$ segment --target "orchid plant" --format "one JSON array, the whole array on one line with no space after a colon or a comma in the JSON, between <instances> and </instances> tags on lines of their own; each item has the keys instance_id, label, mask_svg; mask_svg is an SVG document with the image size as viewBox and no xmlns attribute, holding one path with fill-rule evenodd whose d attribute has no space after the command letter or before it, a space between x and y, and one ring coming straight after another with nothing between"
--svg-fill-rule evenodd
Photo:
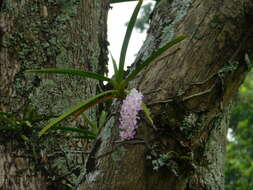
<instances>
[{"instance_id":1,"label":"orchid plant","mask_svg":"<svg viewBox=\"0 0 253 190\"><path fill-rule=\"evenodd\" d=\"M128 83L136 77L140 72L144 68L148 65L155 59L163 53L169 48L182 41L187 36L183 35L169 42L154 52L141 64L136 67L128 76L124 77L124 67L127 49L132 32L140 9L143 2L143 0L139 0L135 8L128 24L120 55L119 63L118 66L116 62L112 56L112 61L114 70L114 74L112 78L107 77L99 74L82 70L64 69L53 68L51 69L47 69L27 70L26 72L38 73L57 74L77 75L80 76L95 79L101 81L106 81L112 85L114 89L105 91L92 97L85 101L80 103L69 110L57 118L48 123L45 127L43 127L39 133L39 136L41 136L47 132L51 128L65 119L73 115L78 116L89 108L99 103L102 103L112 99L123 99L129 91L126 90ZM147 107L142 104L143 109L140 106L142 98L142 95L135 90L133 90L123 104L120 123L121 122L120 129L121 127L121 139L128 139L132 138L135 132L136 124L137 112L142 109L148 114ZM133 100L138 103L137 107L131 109L131 104L134 104ZM114 3L121 2L120 0L114 0L113 4ZM135 112L128 115L126 114L130 112ZM129 121L132 117L133 123ZM133 96L137 96L136 100ZM131 123L132 127L128 127ZM127 120L126 117L131 117Z\"/></svg>"}]
</instances>

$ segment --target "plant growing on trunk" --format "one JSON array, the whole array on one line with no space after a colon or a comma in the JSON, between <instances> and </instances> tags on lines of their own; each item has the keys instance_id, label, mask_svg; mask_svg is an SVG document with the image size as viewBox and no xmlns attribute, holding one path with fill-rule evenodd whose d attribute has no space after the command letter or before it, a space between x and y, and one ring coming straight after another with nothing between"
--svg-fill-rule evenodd
<instances>
[{"instance_id":1,"label":"plant growing on trunk","mask_svg":"<svg viewBox=\"0 0 253 190\"><path fill-rule=\"evenodd\" d=\"M108 90L96 95L85 101L75 106L60 116L49 123L39 132L39 137L46 133L49 129L57 124L63 120L73 115L76 117L91 107L99 103L102 103L112 99L123 99L129 91L125 89L127 89L128 83L136 77L143 69L164 52L171 47L175 45L185 39L187 35L183 35L169 42L160 48L155 51L141 64L136 67L128 76L124 77L124 69L126 54L130 38L138 15L140 9L143 2L143 0L139 0L135 8L128 24L121 50L120 57L118 66L117 64L112 55L111 54L113 65L114 70L114 74L111 78L95 73L81 70L65 69L59 69L55 68L49 69L35 69L28 70L25 72L42 73L53 74L57 74L78 75L78 76L90 78L102 81L106 81L113 86L113 90ZM146 105L142 104L144 112L145 112L147 116L151 121Z\"/></svg>"}]
</instances>

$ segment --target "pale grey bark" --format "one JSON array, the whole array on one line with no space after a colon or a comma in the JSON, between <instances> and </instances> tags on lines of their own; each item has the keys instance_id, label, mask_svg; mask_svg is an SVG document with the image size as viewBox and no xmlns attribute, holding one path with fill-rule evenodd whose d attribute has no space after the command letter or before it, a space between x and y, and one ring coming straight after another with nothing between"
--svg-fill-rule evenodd
<instances>
[{"instance_id":1,"label":"pale grey bark","mask_svg":"<svg viewBox=\"0 0 253 190\"><path fill-rule=\"evenodd\" d=\"M70 1L14 0L12 1L3 1L0 14L1 45L0 54L0 111L13 113L19 118L31 121L39 117L50 117L59 115L71 107L97 93L100 85L94 80L84 79L79 77L44 75L24 74L24 70L42 68L67 68L84 69L90 71L102 73L106 73L107 51L106 28L109 5L107 0L74 0ZM0 189L9 190L22 190L67 189L73 188L80 183L79 175L83 175L82 170L86 154L79 154L88 150L86 142L64 138L54 138L55 133L51 136L47 136L40 139L36 136L39 130L31 129L32 133L25 134L32 140L26 143L17 135L1 131L0 160ZM88 112L92 119L96 119L97 107ZM33 123L35 128L43 126L49 119L45 119L42 123ZM85 127L82 121L76 120L75 125L81 127Z\"/></svg>"}]
</instances>

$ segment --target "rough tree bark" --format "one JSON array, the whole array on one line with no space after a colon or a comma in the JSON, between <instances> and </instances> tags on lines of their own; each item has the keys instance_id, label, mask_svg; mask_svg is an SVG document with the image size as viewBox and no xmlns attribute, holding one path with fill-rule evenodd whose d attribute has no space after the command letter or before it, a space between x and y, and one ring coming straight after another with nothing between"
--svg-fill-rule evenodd
<instances>
[{"instance_id":1,"label":"rough tree bark","mask_svg":"<svg viewBox=\"0 0 253 190\"><path fill-rule=\"evenodd\" d=\"M87 80L65 76L40 75L24 74L24 70L34 68L78 68L100 73L106 73L107 52L106 29L109 4L107 0L70 0L66 1L36 0L13 0L11 1L1 1L0 24L0 37L1 42L0 55L0 112L12 113L22 120L30 121L35 127L47 122L47 118L61 114L75 104L88 98L99 90L99 84L93 80ZM36 128L31 128L27 135L31 141L25 142L16 135L1 131L0 143L0 189L9 190L71 189L80 183L79 176L83 175L82 171L85 155L68 153L75 150L85 151L83 142L49 136L39 139L34 135L28 134L37 134ZM97 107L89 112L91 118L96 119ZM39 123L32 122L40 118L44 119ZM82 125L78 121L75 125Z\"/></svg>"},{"instance_id":2,"label":"rough tree bark","mask_svg":"<svg viewBox=\"0 0 253 190\"><path fill-rule=\"evenodd\" d=\"M174 0L161 0L157 5L153 14L147 38L137 57L135 64L139 64L153 51L158 47L179 35L187 34L189 38L158 58L147 68L140 75L130 86L138 88L145 96L145 103L149 105L153 115L156 128L151 127L142 116L136 140L118 143L118 116L111 117L95 144L93 151L88 160L86 166L87 172L83 188L91 190L97 189L106 190L117 189L126 190L130 189L141 190L194 190L198 189L213 190L224 189L224 164L226 133L229 119L229 112L232 99L250 67L244 60L245 53L252 53L253 31L252 23L253 19L253 2L249 0L186 0L182 1Z\"/></svg>"},{"instance_id":3,"label":"rough tree bark","mask_svg":"<svg viewBox=\"0 0 253 190\"><path fill-rule=\"evenodd\" d=\"M35 143L21 141L17 136L12 136L8 133L1 134L0 189L8 190L23 189L29 190L58 189L96 189L111 190L125 189L146 190L164 189L183 190L208 189L212 190L223 189L223 166L226 131L231 101L250 66L246 64L243 58L247 51L252 52L252 38L253 4L251 0L183 0L160 0L155 9L147 38L135 63L139 64L155 49L178 35L187 34L189 38L154 61L128 88L136 87L144 93L146 102L151 109L154 118L156 129L142 119L136 140L118 143L118 117L112 116L98 138L84 168L82 156L69 154L66 152L73 150L68 139L61 140L49 137L41 141L29 136ZM32 116L49 116L61 113L68 107L74 103L86 98L97 91L97 84L91 81L73 80L67 77L24 75L23 70L30 68L61 67L82 68L103 73L106 60L106 16L109 5L108 0L74 0L70 1L32 0L13 1L1 2L1 19L0 84L0 111L12 112L24 119L33 120ZM89 114L95 118L95 109ZM117 104L112 112L118 113ZM75 142L75 146L84 146L79 142ZM32 146L35 152L30 153ZM31 118L23 118L28 114Z\"/></svg>"}]
</instances>

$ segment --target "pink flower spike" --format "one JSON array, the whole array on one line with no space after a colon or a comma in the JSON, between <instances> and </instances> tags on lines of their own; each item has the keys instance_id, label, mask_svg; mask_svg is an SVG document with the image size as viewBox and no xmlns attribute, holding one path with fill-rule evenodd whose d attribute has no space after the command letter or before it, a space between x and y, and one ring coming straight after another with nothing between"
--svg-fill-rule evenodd
<instances>
[{"instance_id":1,"label":"pink flower spike","mask_svg":"<svg viewBox=\"0 0 253 190\"><path fill-rule=\"evenodd\" d=\"M142 110L141 104L143 99L143 96L141 92L138 92L135 88L131 90L130 95L129 93L124 101L123 99L123 102L120 113L120 124L119 128L121 129L120 134L121 139L124 140L128 140L133 139L135 134L136 134L136 129L138 128L137 123L137 119L139 119L139 117L137 115L140 110Z\"/></svg>"}]
</instances>

